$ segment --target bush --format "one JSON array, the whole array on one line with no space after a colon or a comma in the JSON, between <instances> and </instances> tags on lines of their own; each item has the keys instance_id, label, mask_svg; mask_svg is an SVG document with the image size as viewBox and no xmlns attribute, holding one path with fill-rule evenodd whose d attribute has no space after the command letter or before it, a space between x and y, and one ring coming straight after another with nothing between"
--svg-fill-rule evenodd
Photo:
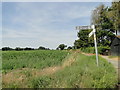
<instances>
[{"instance_id":1,"label":"bush","mask_svg":"<svg viewBox=\"0 0 120 90\"><path fill-rule=\"evenodd\" d=\"M99 54L108 55L110 50L110 47L104 46L100 46L102 47L98 47L98 52ZM81 52L82 51L86 53L95 53L95 47L88 47L86 48L81 48Z\"/></svg>"}]
</instances>

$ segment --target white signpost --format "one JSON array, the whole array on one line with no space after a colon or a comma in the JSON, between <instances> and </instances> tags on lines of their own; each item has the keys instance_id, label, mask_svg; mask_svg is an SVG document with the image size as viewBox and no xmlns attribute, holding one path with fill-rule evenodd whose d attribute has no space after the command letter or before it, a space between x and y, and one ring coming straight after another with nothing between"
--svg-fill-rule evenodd
<instances>
[{"instance_id":1,"label":"white signpost","mask_svg":"<svg viewBox=\"0 0 120 90\"><path fill-rule=\"evenodd\" d=\"M90 25L92 26L78 26L77 25L76 30L81 30L92 29L94 30L89 33L89 37L91 37L94 33L94 42L95 46L96 58L96 62L98 67L98 52L97 47L96 36L95 31L96 33L95 25Z\"/></svg>"}]
</instances>

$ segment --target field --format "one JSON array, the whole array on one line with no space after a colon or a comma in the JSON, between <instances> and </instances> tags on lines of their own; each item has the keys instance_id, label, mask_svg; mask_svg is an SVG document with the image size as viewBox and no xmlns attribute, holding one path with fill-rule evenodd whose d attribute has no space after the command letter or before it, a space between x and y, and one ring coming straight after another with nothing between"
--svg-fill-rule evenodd
<instances>
[{"instance_id":1,"label":"field","mask_svg":"<svg viewBox=\"0 0 120 90\"><path fill-rule=\"evenodd\" d=\"M52 50L54 51L46 50L48 51L43 50L39 51L37 50L35 51L4 51L2 54L3 61L2 68L4 70L11 70L21 68L37 68L41 69L47 67L53 66L56 65L60 65L64 59L68 54L68 52L64 51L56 51Z\"/></svg>"},{"instance_id":2,"label":"field","mask_svg":"<svg viewBox=\"0 0 120 90\"><path fill-rule=\"evenodd\" d=\"M34 51L7 51L2 53L2 58L3 58L2 62L3 84L2 82L3 88L114 88L117 83L117 75L115 69L112 64L108 63L107 61L100 57L99 58L99 67L96 66L95 56L86 56L80 53L79 50L75 51L69 51L45 50L38 50Z\"/></svg>"}]
</instances>

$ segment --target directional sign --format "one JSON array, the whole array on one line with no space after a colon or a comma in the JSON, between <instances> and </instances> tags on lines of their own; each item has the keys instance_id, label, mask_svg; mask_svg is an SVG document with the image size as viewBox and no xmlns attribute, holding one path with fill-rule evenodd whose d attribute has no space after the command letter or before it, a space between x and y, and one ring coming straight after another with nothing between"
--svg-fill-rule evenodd
<instances>
[{"instance_id":1,"label":"directional sign","mask_svg":"<svg viewBox=\"0 0 120 90\"><path fill-rule=\"evenodd\" d=\"M92 29L92 27L90 26L76 26L76 30L81 30Z\"/></svg>"},{"instance_id":2,"label":"directional sign","mask_svg":"<svg viewBox=\"0 0 120 90\"><path fill-rule=\"evenodd\" d=\"M92 26L76 26L76 30L80 30L93 29L93 31L89 33L89 37L93 35L94 33L94 39L95 46L96 58L96 62L98 67L98 52L97 47L96 36L95 31L96 33L95 25L90 25Z\"/></svg>"},{"instance_id":3,"label":"directional sign","mask_svg":"<svg viewBox=\"0 0 120 90\"><path fill-rule=\"evenodd\" d=\"M90 37L95 33L93 31L89 33L89 37Z\"/></svg>"},{"instance_id":4,"label":"directional sign","mask_svg":"<svg viewBox=\"0 0 120 90\"><path fill-rule=\"evenodd\" d=\"M94 30L89 33L89 37L90 37L95 33L95 29L92 29Z\"/></svg>"}]
</instances>

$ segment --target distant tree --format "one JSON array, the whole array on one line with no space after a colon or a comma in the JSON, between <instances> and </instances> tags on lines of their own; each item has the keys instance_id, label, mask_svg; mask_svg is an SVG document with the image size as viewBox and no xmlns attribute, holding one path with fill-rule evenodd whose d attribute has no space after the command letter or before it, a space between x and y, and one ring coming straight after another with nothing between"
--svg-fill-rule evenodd
<instances>
[{"instance_id":1,"label":"distant tree","mask_svg":"<svg viewBox=\"0 0 120 90\"><path fill-rule=\"evenodd\" d=\"M46 48L42 46L41 46L37 49L42 50L46 50Z\"/></svg>"},{"instance_id":2,"label":"distant tree","mask_svg":"<svg viewBox=\"0 0 120 90\"><path fill-rule=\"evenodd\" d=\"M62 50L66 48L64 47L66 47L68 46L64 44L60 44L58 47L58 49Z\"/></svg>"},{"instance_id":3,"label":"distant tree","mask_svg":"<svg viewBox=\"0 0 120 90\"><path fill-rule=\"evenodd\" d=\"M34 48L31 48L28 47L24 48L24 50L34 50Z\"/></svg>"},{"instance_id":4,"label":"distant tree","mask_svg":"<svg viewBox=\"0 0 120 90\"><path fill-rule=\"evenodd\" d=\"M3 51L14 50L12 48L8 47L3 47L2 50Z\"/></svg>"},{"instance_id":5,"label":"distant tree","mask_svg":"<svg viewBox=\"0 0 120 90\"><path fill-rule=\"evenodd\" d=\"M46 50L51 50L48 48L46 48Z\"/></svg>"},{"instance_id":6,"label":"distant tree","mask_svg":"<svg viewBox=\"0 0 120 90\"><path fill-rule=\"evenodd\" d=\"M15 50L18 51L24 50L24 48L16 47Z\"/></svg>"},{"instance_id":7,"label":"distant tree","mask_svg":"<svg viewBox=\"0 0 120 90\"><path fill-rule=\"evenodd\" d=\"M72 46L72 49L76 49L76 47L74 46Z\"/></svg>"},{"instance_id":8,"label":"distant tree","mask_svg":"<svg viewBox=\"0 0 120 90\"><path fill-rule=\"evenodd\" d=\"M58 46L56 49L57 50L59 50Z\"/></svg>"},{"instance_id":9,"label":"distant tree","mask_svg":"<svg viewBox=\"0 0 120 90\"><path fill-rule=\"evenodd\" d=\"M70 46L66 49L72 49L72 47Z\"/></svg>"}]
</instances>

